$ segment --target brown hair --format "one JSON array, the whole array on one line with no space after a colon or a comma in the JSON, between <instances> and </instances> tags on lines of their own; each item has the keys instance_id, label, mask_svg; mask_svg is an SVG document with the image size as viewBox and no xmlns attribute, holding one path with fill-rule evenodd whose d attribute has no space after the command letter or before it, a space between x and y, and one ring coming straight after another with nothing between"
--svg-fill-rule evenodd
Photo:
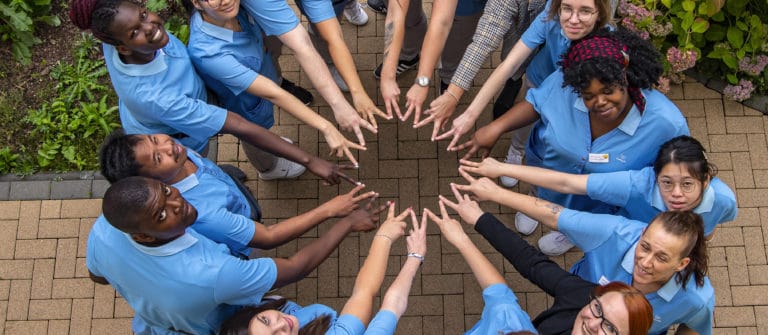
<instances>
[{"instance_id":1,"label":"brown hair","mask_svg":"<svg viewBox=\"0 0 768 335\"><path fill-rule=\"evenodd\" d=\"M597 12L598 18L593 29L595 31L611 23L611 21L614 15L614 10L611 6L611 0L595 0L595 5ZM547 14L547 19L552 20L559 19L562 0L552 0Z\"/></svg>"},{"instance_id":2,"label":"brown hair","mask_svg":"<svg viewBox=\"0 0 768 335\"><path fill-rule=\"evenodd\" d=\"M257 306L245 306L223 322L219 331L219 335L249 335L249 326L251 319L260 313L269 310L281 310L285 305L287 301L284 297L276 300L270 301ZM330 315L323 315L313 320L299 330L299 335L321 335L326 333L330 326Z\"/></svg>"},{"instance_id":3,"label":"brown hair","mask_svg":"<svg viewBox=\"0 0 768 335\"><path fill-rule=\"evenodd\" d=\"M653 312L652 307L641 291L622 282L613 281L603 286L599 285L595 288L594 292L595 296L599 297L611 292L620 293L623 297L624 303L628 311L628 315L629 335L647 334L653 322Z\"/></svg>"},{"instance_id":4,"label":"brown hair","mask_svg":"<svg viewBox=\"0 0 768 335\"><path fill-rule=\"evenodd\" d=\"M682 270L676 273L676 282L686 289L686 284L692 274L695 279L696 286L700 287L704 285L704 278L707 274L708 270L708 259L707 250L704 237L704 225L701 216L691 211L667 211L659 214L653 219L649 225L657 224L661 225L665 232L669 233L678 237L685 239L686 244L680 257L689 257L690 261L688 265Z\"/></svg>"}]
</instances>

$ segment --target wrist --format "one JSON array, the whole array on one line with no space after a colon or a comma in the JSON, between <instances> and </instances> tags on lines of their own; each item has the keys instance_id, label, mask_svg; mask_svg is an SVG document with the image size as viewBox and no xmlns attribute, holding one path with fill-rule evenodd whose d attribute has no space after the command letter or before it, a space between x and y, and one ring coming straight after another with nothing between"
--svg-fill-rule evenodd
<instances>
[{"instance_id":1,"label":"wrist","mask_svg":"<svg viewBox=\"0 0 768 335\"><path fill-rule=\"evenodd\" d=\"M425 257L423 254L414 252L409 252L407 255L408 258L412 258L417 260L422 264L423 264Z\"/></svg>"}]
</instances>

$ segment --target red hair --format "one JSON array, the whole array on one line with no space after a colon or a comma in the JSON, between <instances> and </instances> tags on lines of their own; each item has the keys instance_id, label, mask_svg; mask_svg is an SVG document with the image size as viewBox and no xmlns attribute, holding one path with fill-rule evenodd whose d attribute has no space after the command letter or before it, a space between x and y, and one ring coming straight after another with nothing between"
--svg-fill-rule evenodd
<instances>
[{"instance_id":1,"label":"red hair","mask_svg":"<svg viewBox=\"0 0 768 335\"><path fill-rule=\"evenodd\" d=\"M653 322L653 311L650 304L641 291L622 282L613 281L603 286L599 284L594 291L595 296L599 297L611 292L615 292L621 294L628 312L629 335L647 334Z\"/></svg>"}]
</instances>

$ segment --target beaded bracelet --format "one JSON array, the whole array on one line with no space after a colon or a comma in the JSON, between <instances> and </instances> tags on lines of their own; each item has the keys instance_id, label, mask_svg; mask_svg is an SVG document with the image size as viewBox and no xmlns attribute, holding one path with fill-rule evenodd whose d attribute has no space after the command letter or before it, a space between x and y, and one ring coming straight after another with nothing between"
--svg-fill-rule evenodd
<instances>
[{"instance_id":1,"label":"beaded bracelet","mask_svg":"<svg viewBox=\"0 0 768 335\"><path fill-rule=\"evenodd\" d=\"M412 257L417 258L422 264L424 261L425 257L419 253L411 252L407 254L407 257Z\"/></svg>"}]
</instances>

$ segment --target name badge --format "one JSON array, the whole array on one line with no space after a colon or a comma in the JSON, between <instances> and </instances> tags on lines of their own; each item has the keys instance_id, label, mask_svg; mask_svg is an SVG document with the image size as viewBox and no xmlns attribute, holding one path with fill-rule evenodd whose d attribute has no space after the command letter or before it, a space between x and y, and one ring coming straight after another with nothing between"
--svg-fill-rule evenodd
<instances>
[{"instance_id":1,"label":"name badge","mask_svg":"<svg viewBox=\"0 0 768 335\"><path fill-rule=\"evenodd\" d=\"M589 156L589 162L592 163L608 163L609 161L609 154L605 153L590 153Z\"/></svg>"},{"instance_id":2,"label":"name badge","mask_svg":"<svg viewBox=\"0 0 768 335\"><path fill-rule=\"evenodd\" d=\"M606 285L611 282L604 276L601 276L598 281L599 284L604 286L605 285Z\"/></svg>"}]
</instances>

